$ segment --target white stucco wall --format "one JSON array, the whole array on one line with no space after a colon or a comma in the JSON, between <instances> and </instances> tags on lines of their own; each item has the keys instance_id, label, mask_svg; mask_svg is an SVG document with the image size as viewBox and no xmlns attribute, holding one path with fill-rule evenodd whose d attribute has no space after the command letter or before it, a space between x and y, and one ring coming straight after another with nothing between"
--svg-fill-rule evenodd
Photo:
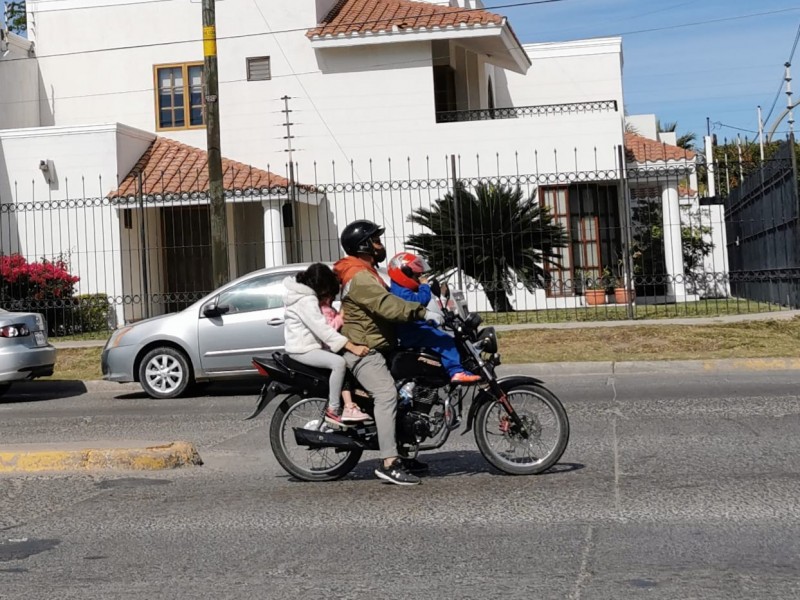
<instances>
[{"instance_id":1,"label":"white stucco wall","mask_svg":"<svg viewBox=\"0 0 800 600\"><path fill-rule=\"evenodd\" d=\"M221 120L223 154L235 160L284 173L286 157L281 96L290 95L297 161L306 180L332 181L334 160L340 167L352 161L358 178L388 178L390 159L414 177L424 176L432 167L438 176L444 155L482 156L496 165L499 152L502 170L535 171L538 156L540 172L558 168L553 150L566 154L592 155L587 164L595 165L594 148L598 148L599 168L613 165L613 145L621 143L622 119L621 45L620 39L563 44L526 45L534 63L527 76L499 71L493 79L498 107L618 99L618 113L588 113L482 122L435 124L431 43L426 41L314 50L303 29L316 23L317 5L305 2L289 4L272 0L230 0L217 4ZM76 125L114 120L145 130L155 131L153 65L202 60L200 3L159 2L92 8L92 14L103 22L103 27L85 28L86 10L48 11L47 2L31 2L35 13L32 31L56 124ZM262 82L246 82L246 56L271 56L273 80ZM205 147L205 130L163 132L167 136L198 147ZM473 86L469 108L486 101L485 85ZM476 73L496 70L479 57L473 68ZM90 6L98 0L64 0L67 6ZM292 29L288 33L269 35L264 31ZM129 27L133 21L148 23L148 27ZM476 172L477 160L462 166Z\"/></svg>"},{"instance_id":2,"label":"white stucco wall","mask_svg":"<svg viewBox=\"0 0 800 600\"><path fill-rule=\"evenodd\" d=\"M30 42L18 35L10 33L7 42L7 54L0 53L0 130L15 127L36 127L40 125L39 104L39 79L37 62L29 58Z\"/></svg>"},{"instance_id":3,"label":"white stucco wall","mask_svg":"<svg viewBox=\"0 0 800 600\"><path fill-rule=\"evenodd\" d=\"M61 256L68 263L70 273L81 278L75 288L77 294L106 293L122 305L126 294L136 293L137 284L132 279L130 265L136 262L137 240L130 244L120 237L119 211L106 200L105 196L118 185L119 173L127 174L153 139L154 135L117 124L76 127L50 127L0 131L0 202L5 208L0 214L0 251L5 254L20 253L29 261L52 260ZM48 165L47 174L39 168L42 162ZM92 166L91 175L87 175L87 164Z\"/></svg>"}]
</instances>

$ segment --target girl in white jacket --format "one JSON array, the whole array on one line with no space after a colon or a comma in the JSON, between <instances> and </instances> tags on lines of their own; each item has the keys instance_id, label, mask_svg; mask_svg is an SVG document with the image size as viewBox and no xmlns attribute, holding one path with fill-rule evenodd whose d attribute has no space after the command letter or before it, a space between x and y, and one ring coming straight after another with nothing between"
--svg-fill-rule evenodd
<instances>
[{"instance_id":1,"label":"girl in white jacket","mask_svg":"<svg viewBox=\"0 0 800 600\"><path fill-rule=\"evenodd\" d=\"M346 373L346 361L339 353L344 349L358 356L365 356L370 351L366 346L356 345L335 330L323 314L321 305L329 305L339 292L339 282L331 269L324 264L316 263L295 277L287 277L283 282L287 291L284 298L285 310L285 350L293 359L307 365L331 370L329 385L329 400L324 419L332 424L340 425L344 422L363 421L369 419L352 401L349 395L344 399L347 405L341 412L342 390Z\"/></svg>"}]
</instances>

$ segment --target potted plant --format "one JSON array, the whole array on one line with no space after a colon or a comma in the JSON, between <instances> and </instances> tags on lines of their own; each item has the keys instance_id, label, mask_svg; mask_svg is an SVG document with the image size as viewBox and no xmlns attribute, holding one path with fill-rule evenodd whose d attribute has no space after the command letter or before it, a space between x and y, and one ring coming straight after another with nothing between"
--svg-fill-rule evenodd
<instances>
[{"instance_id":1,"label":"potted plant","mask_svg":"<svg viewBox=\"0 0 800 600\"><path fill-rule=\"evenodd\" d=\"M582 274L582 280L586 302L587 305L601 305L606 303L606 283L602 277L594 278L591 272L585 271Z\"/></svg>"},{"instance_id":2,"label":"potted plant","mask_svg":"<svg viewBox=\"0 0 800 600\"><path fill-rule=\"evenodd\" d=\"M617 267L614 274L614 300L616 304L628 304L634 300L636 295L632 286L628 286L626 281L624 261L620 258L617 262Z\"/></svg>"}]
</instances>

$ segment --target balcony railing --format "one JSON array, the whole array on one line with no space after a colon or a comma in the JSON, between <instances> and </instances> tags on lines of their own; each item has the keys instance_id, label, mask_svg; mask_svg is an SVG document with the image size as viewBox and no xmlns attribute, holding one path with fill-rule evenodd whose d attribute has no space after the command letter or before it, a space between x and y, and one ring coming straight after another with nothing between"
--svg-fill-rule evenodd
<instances>
[{"instance_id":1,"label":"balcony railing","mask_svg":"<svg viewBox=\"0 0 800 600\"><path fill-rule=\"evenodd\" d=\"M583 113L618 112L618 105L616 100L597 101L561 104L555 104L502 108L454 111L441 111L436 113L436 123L444 123L506 119L512 119L524 117L556 116Z\"/></svg>"}]
</instances>

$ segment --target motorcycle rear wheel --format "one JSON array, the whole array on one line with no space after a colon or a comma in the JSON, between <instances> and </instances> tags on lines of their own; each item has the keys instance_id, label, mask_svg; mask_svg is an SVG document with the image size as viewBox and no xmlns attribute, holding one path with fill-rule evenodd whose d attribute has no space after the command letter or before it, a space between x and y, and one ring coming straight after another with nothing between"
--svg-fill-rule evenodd
<instances>
[{"instance_id":1,"label":"motorcycle rear wheel","mask_svg":"<svg viewBox=\"0 0 800 600\"><path fill-rule=\"evenodd\" d=\"M298 445L295 440L293 429L299 427L317 429L327 400L320 398L302 398L298 396L291 396L283 401L276 410L271 422L270 431L270 441L273 452L279 464L291 475L301 480L314 482L338 480L348 474L360 460L362 452L357 450L338 452L333 448L316 449Z\"/></svg>"},{"instance_id":2,"label":"motorcycle rear wheel","mask_svg":"<svg viewBox=\"0 0 800 600\"><path fill-rule=\"evenodd\" d=\"M486 402L477 412L475 427L475 437L479 450L488 462L502 471L514 475L531 475L543 473L552 467L563 455L569 439L569 422L566 412L558 398L543 386L536 384L524 384L507 391L506 396L528 431L527 439L516 432L516 426L512 424L503 406L497 401Z\"/></svg>"}]
</instances>

